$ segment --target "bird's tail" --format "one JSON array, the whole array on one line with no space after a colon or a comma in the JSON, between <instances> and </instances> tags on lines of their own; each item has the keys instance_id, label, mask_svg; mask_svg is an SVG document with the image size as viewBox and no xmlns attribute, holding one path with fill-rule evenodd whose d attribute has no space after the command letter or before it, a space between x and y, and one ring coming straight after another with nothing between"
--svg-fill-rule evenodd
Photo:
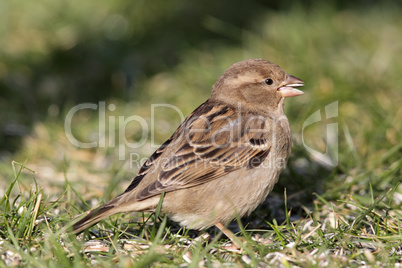
<instances>
[{"instance_id":1,"label":"bird's tail","mask_svg":"<svg viewBox=\"0 0 402 268\"><path fill-rule=\"evenodd\" d=\"M108 203L90 211L86 216L77 222L73 224L72 228L74 234L77 234L81 232L91 226L95 224L101 220L119 212L118 206L114 205L109 202L110 203ZM75 221L74 219L73 222Z\"/></svg>"},{"instance_id":2,"label":"bird's tail","mask_svg":"<svg viewBox=\"0 0 402 268\"><path fill-rule=\"evenodd\" d=\"M91 226L104 219L117 213L125 212L138 211L152 211L157 205L160 201L158 196L152 197L147 199L143 201L138 201L132 198L127 198L126 194L130 195L130 193L123 193L113 199L107 203L97 208L90 211L86 216L81 219L77 221L80 216L71 221L72 227L72 231L74 234L78 234Z\"/></svg>"}]
</instances>

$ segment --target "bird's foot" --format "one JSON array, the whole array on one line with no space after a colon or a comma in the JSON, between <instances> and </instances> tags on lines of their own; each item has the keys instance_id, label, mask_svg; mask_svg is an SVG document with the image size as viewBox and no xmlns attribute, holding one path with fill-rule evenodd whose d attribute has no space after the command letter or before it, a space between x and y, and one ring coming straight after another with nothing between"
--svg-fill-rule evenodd
<instances>
[{"instance_id":1,"label":"bird's foot","mask_svg":"<svg viewBox=\"0 0 402 268\"><path fill-rule=\"evenodd\" d=\"M223 249L234 252L241 252L242 250L242 246L246 244L247 241L243 238L242 237L238 237L232 232L228 229L221 223L220 222L215 225L218 228L230 239L231 243L230 245L225 245L221 247Z\"/></svg>"}]
</instances>

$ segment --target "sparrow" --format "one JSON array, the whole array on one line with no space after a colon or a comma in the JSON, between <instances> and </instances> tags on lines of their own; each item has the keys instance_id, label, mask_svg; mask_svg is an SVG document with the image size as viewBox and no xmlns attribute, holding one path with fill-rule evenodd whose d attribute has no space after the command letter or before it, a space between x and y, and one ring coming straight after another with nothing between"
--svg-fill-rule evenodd
<instances>
[{"instance_id":1,"label":"sparrow","mask_svg":"<svg viewBox=\"0 0 402 268\"><path fill-rule=\"evenodd\" d=\"M235 243L233 234L224 226L237 217L242 217L251 213L264 200L273 188L286 164L291 151L292 141L289 123L284 113L284 98L304 94L295 87L303 86L304 82L300 79L288 74L277 65L263 59L249 59L234 64L227 69L212 87L211 97L192 112L181 124L169 139L156 150L143 165L134 179L124 192L107 203L88 212L88 214L73 224L73 233L77 234L105 218L117 213L140 211L155 211L163 192L161 211L184 227L199 230L208 228L215 225Z\"/></svg>"}]
</instances>

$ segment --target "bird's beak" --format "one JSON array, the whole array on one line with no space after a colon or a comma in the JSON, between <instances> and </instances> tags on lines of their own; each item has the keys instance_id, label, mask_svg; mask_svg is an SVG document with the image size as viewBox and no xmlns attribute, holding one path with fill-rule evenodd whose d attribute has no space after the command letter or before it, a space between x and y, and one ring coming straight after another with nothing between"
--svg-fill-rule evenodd
<instances>
[{"instance_id":1,"label":"bird's beak","mask_svg":"<svg viewBox=\"0 0 402 268\"><path fill-rule=\"evenodd\" d=\"M287 74L287 76L285 80L280 86L277 90L278 90L282 97L291 97L300 95L304 94L304 92L297 89L294 87L299 87L304 86L304 82L300 79L294 76Z\"/></svg>"}]
</instances>

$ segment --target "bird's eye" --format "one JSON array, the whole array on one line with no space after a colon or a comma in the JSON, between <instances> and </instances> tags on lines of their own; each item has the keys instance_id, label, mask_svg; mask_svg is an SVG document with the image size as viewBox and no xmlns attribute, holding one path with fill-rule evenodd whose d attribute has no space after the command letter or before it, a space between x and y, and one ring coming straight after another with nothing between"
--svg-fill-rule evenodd
<instances>
[{"instance_id":1,"label":"bird's eye","mask_svg":"<svg viewBox=\"0 0 402 268\"><path fill-rule=\"evenodd\" d=\"M266 78L268 79L265 79L265 83L268 85L272 85L274 81L270 78Z\"/></svg>"}]
</instances>

